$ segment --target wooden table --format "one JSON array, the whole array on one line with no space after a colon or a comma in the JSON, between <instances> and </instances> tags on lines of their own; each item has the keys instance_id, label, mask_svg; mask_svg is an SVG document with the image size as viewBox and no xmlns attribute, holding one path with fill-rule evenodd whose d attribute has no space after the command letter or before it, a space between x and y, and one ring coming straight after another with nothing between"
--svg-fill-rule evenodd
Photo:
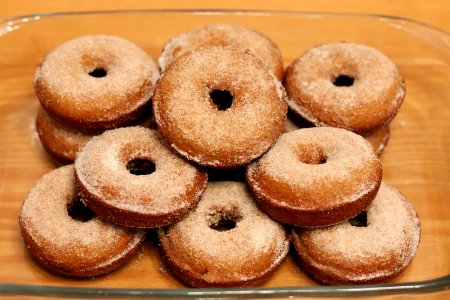
<instances>
[{"instance_id":1,"label":"wooden table","mask_svg":"<svg viewBox=\"0 0 450 300\"><path fill-rule=\"evenodd\" d=\"M396 50L388 46L384 49L391 55L407 80L407 102L392 126L391 142L382 158L384 169L383 178L403 191L415 205L422 219L423 240L412 266L392 282L401 282L430 279L450 273L450 213L446 203L450 187L449 157L450 149L449 122L450 91L442 88L450 79L449 60L433 60L434 54L426 52L424 58L419 55L424 50L412 42L410 52L414 60L402 58ZM31 87L33 72L47 50L74 34L62 22L54 37L43 37L28 48L20 47L25 41L12 35L6 37L7 44L16 46L1 51L0 62L0 114L7 114L10 121L17 117L17 125L0 118L1 153L8 153L8 157L1 157L0 162L1 191L0 196L0 262L8 261L6 269L0 272L0 282L30 283L43 282L58 285L71 285L71 280L49 275L31 262L25 250L16 245L22 245L15 220L11 215L17 215L19 204L26 192L44 172L55 167L47 159L41 148L38 154L39 141L30 139L37 103ZM345 1L229 1L218 4L211 1L81 1L74 2L65 0L49 2L25 0L20 2L0 1L0 18L41 12L154 8L213 8L272 9L292 11L319 11L371 13L393 15L416 19L450 31L450 7L446 1L395 1L382 0L375 2ZM146 268L135 262L115 274L92 281L78 281L75 285L87 287L96 287L108 285L108 280L113 280L117 287L126 287L130 286L144 288L150 285L138 277L145 278ZM264 286L277 286L303 284L310 285L316 284L301 272L300 273L291 256L278 273L267 282ZM161 43L185 26L181 20L170 28L164 28L156 46L149 43L147 38L138 32L130 33L125 29L117 27L110 30L121 33L143 47L155 58L159 54ZM161 267L155 247L147 245L138 260L156 271L155 281L150 287L165 286L173 288L182 286L163 272L158 272ZM295 57L293 49L282 35L276 41L285 52L284 63L289 64ZM298 46L302 50L322 40L316 36L305 36L303 43ZM88 24L76 31L89 32L89 28L95 28L95 18ZM14 271L18 265L30 269L31 275ZM441 293L430 296L436 299L450 297L449 293ZM277 28L265 29L268 35L276 35ZM440 259L428 259L428 255L436 256ZM364 41L364 35L354 37ZM417 144L409 149L404 145ZM2 278L8 271L11 277ZM133 278L128 281L116 278ZM28 169L18 168L25 165ZM424 126L430 131L424 132ZM426 185L426 190L420 187Z\"/></svg>"}]
</instances>

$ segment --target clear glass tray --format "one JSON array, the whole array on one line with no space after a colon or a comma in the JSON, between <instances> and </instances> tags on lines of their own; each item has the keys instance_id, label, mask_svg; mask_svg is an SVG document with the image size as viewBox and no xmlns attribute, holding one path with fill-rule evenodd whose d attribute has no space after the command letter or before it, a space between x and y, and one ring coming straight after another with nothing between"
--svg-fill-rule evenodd
<instances>
[{"instance_id":1,"label":"clear glass tray","mask_svg":"<svg viewBox=\"0 0 450 300\"><path fill-rule=\"evenodd\" d=\"M370 15L249 11L211 11L160 10L156 11L123 11L45 14L20 17L0 21L0 177L0 295L45 296L61 297L142 298L255 298L375 296L384 295L388 297L401 293L406 297L434 293L427 296L449 295L450 279L450 211L448 207L450 187L450 37L448 33L418 22L394 17ZM60 43L78 36L92 34L110 34L124 37L141 46L156 60L163 46L172 36L189 29L213 22L229 22L251 27L268 35L282 50L285 66L307 49L321 43L347 41L366 44L380 49L396 63L406 80L407 96L401 111L391 125L391 139L382 157L383 167L383 180L398 188L413 202L421 219L422 231L421 242L416 256L411 264L402 274L385 284L353 286L320 286L298 268L290 255L276 273L261 288L231 289L188 289L172 277L161 263L155 242L151 234L140 255L118 271L95 279L77 280L55 276L46 272L32 262L24 246L18 230L17 220L20 207L27 192L43 174L55 167L47 157L35 134L34 123L38 102L33 92L32 81L35 70L45 54Z\"/></svg>"}]
</instances>

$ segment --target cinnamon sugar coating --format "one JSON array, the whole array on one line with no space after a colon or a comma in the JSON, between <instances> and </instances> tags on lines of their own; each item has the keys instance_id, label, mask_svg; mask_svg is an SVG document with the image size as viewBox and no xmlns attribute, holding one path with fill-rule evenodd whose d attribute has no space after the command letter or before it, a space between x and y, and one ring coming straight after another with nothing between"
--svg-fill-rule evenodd
<instances>
[{"instance_id":1,"label":"cinnamon sugar coating","mask_svg":"<svg viewBox=\"0 0 450 300\"><path fill-rule=\"evenodd\" d=\"M209 183L197 207L178 223L158 230L161 253L167 264L176 275L187 284L196 287L241 287L258 285L276 270L289 251L289 239L283 227L258 209L244 183L222 181ZM228 223L228 228L219 228L224 226ZM234 220L234 226L229 225Z\"/></svg>"},{"instance_id":2,"label":"cinnamon sugar coating","mask_svg":"<svg viewBox=\"0 0 450 300\"><path fill-rule=\"evenodd\" d=\"M344 128L356 132L364 132L390 122L397 113L403 101L405 94L405 83L397 68L386 56L376 49L364 45L343 43L325 44L311 48L298 58L287 68L284 83L288 96L288 105L294 111L317 126L328 126Z\"/></svg>"},{"instance_id":3,"label":"cinnamon sugar coating","mask_svg":"<svg viewBox=\"0 0 450 300\"><path fill-rule=\"evenodd\" d=\"M118 37L102 35L94 35L77 38L64 43L49 53L36 72L34 82L35 92L45 110L55 119L66 126L88 133L97 133L108 129L132 124L144 111L146 103L150 100L159 72L154 62L142 49L130 42Z\"/></svg>"},{"instance_id":4,"label":"cinnamon sugar coating","mask_svg":"<svg viewBox=\"0 0 450 300\"><path fill-rule=\"evenodd\" d=\"M19 219L19 225L22 236L32 258L44 267L52 272L68 276L79 277L92 277L110 272L120 267L132 258L140 248L145 238L146 231L127 228L107 223L95 216L91 219L85 222L73 219L68 213L68 204L77 199L73 164L53 170L42 177L28 194L21 208Z\"/></svg>"},{"instance_id":5,"label":"cinnamon sugar coating","mask_svg":"<svg viewBox=\"0 0 450 300\"><path fill-rule=\"evenodd\" d=\"M76 178L80 196L87 205L100 216L107 220L119 224L132 227L155 227L170 224L177 221L196 205L207 183L207 174L189 163L170 151L159 134L154 130L141 127L127 127L107 131L100 135L92 138L78 154L75 163ZM155 169L152 173L141 175L136 175L130 172L127 167L129 163L136 160L144 160L154 163Z\"/></svg>"},{"instance_id":6,"label":"cinnamon sugar coating","mask_svg":"<svg viewBox=\"0 0 450 300\"><path fill-rule=\"evenodd\" d=\"M356 215L369 205L375 196L381 182L381 163L368 142L360 136L354 133L343 129L328 127L317 127L296 130L282 135L274 146L262 157L248 165L246 175L247 181L261 208L272 217L284 223L301 226L324 226L344 221Z\"/></svg>"},{"instance_id":7,"label":"cinnamon sugar coating","mask_svg":"<svg viewBox=\"0 0 450 300\"><path fill-rule=\"evenodd\" d=\"M245 164L266 152L273 144L282 132L287 110L284 88L281 84L262 62L249 53L244 53L229 47L208 47L194 50L180 57L166 68L156 86L152 104L156 122L161 133L173 149L186 158L203 166L218 168L232 168ZM230 108L222 109L214 103L211 93L216 91L224 91L232 96Z\"/></svg>"},{"instance_id":8,"label":"cinnamon sugar coating","mask_svg":"<svg viewBox=\"0 0 450 300\"><path fill-rule=\"evenodd\" d=\"M266 64L274 73L279 80L282 80L284 72L280 48L266 36L261 33L249 28L233 24L216 23L207 25L180 34L172 38L165 46L159 58L159 65L162 71L173 61L182 55L197 48L208 46L232 46L242 52L249 51Z\"/></svg>"},{"instance_id":9,"label":"cinnamon sugar coating","mask_svg":"<svg viewBox=\"0 0 450 300\"><path fill-rule=\"evenodd\" d=\"M358 227L352 226L350 222L346 222L333 226L314 229L296 229L292 231L294 245L302 266L321 282L329 284L355 284L380 282L396 276L406 268L413 258L417 250L420 238L420 223L413 206L403 195L394 188L382 182L376 197L366 210L367 216L367 226Z\"/></svg>"}]
</instances>

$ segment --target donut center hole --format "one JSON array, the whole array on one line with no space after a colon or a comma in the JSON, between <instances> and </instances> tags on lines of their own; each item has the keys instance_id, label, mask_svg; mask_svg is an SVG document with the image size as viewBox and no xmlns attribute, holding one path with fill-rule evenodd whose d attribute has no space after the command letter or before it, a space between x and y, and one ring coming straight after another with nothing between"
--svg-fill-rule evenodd
<instances>
[{"instance_id":1,"label":"donut center hole","mask_svg":"<svg viewBox=\"0 0 450 300\"><path fill-rule=\"evenodd\" d=\"M336 86L341 87L343 86L348 87L353 85L354 81L354 77L349 76L341 74L340 74L332 80L332 83Z\"/></svg>"},{"instance_id":2,"label":"donut center hole","mask_svg":"<svg viewBox=\"0 0 450 300\"><path fill-rule=\"evenodd\" d=\"M356 216L350 219L349 218L349 222L352 226L359 227L367 227L367 212L365 211L363 211Z\"/></svg>"},{"instance_id":3,"label":"donut center hole","mask_svg":"<svg viewBox=\"0 0 450 300\"><path fill-rule=\"evenodd\" d=\"M73 219L77 221L86 222L93 218L96 214L89 208L77 197L77 198L68 203L67 204L67 211L69 216Z\"/></svg>"},{"instance_id":4,"label":"donut center hole","mask_svg":"<svg viewBox=\"0 0 450 300\"><path fill-rule=\"evenodd\" d=\"M308 145L310 146L300 147L298 151L298 154L300 161L306 164L310 164L315 165L324 164L326 163L328 158L320 147L315 145Z\"/></svg>"},{"instance_id":5,"label":"donut center hole","mask_svg":"<svg viewBox=\"0 0 450 300\"><path fill-rule=\"evenodd\" d=\"M129 172L134 175L146 175L150 174L154 172L156 168L155 164L152 161L147 159L138 158L133 160L132 160L127 163L126 167Z\"/></svg>"},{"instance_id":6,"label":"donut center hole","mask_svg":"<svg viewBox=\"0 0 450 300\"><path fill-rule=\"evenodd\" d=\"M95 68L94 70L88 73L91 76L97 78L105 77L107 74L107 73L106 69L102 68Z\"/></svg>"},{"instance_id":7,"label":"donut center hole","mask_svg":"<svg viewBox=\"0 0 450 300\"><path fill-rule=\"evenodd\" d=\"M209 93L212 102L217 109L220 110L226 110L232 106L232 103L234 98L232 94L227 90L214 90Z\"/></svg>"},{"instance_id":8,"label":"donut center hole","mask_svg":"<svg viewBox=\"0 0 450 300\"><path fill-rule=\"evenodd\" d=\"M230 207L217 207L210 211L206 217L208 224L209 228L219 231L227 231L232 229L236 227L236 225L242 218L238 208L234 206Z\"/></svg>"}]
</instances>

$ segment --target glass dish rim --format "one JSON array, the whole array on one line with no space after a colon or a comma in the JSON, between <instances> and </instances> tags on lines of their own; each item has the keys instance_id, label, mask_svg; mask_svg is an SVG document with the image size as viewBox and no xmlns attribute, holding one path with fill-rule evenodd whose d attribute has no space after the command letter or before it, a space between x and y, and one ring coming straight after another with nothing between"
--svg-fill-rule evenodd
<instances>
[{"instance_id":1,"label":"glass dish rim","mask_svg":"<svg viewBox=\"0 0 450 300\"><path fill-rule=\"evenodd\" d=\"M372 284L341 286L301 286L245 288L203 288L197 289L189 288L173 289L151 288L108 288L76 287L49 285L36 285L0 283L0 296L7 295L80 297L133 297L174 297L181 298L217 297L260 298L289 297L323 297L332 296L336 297L373 296L412 293L428 293L450 290L450 274L444 276L429 280L413 282ZM72 11L43 13L15 16L0 20L0 38L4 35L15 31L28 22L55 17L90 15L127 14L196 14L200 15L219 14L253 15L263 16L278 15L312 17L330 17L353 18L387 20L412 24L430 30L446 39L450 37L450 33L442 29L414 19L382 14L323 12L307 11L263 10L216 9L133 9L129 10ZM445 43L448 48L450 54L450 44Z\"/></svg>"}]
</instances>

